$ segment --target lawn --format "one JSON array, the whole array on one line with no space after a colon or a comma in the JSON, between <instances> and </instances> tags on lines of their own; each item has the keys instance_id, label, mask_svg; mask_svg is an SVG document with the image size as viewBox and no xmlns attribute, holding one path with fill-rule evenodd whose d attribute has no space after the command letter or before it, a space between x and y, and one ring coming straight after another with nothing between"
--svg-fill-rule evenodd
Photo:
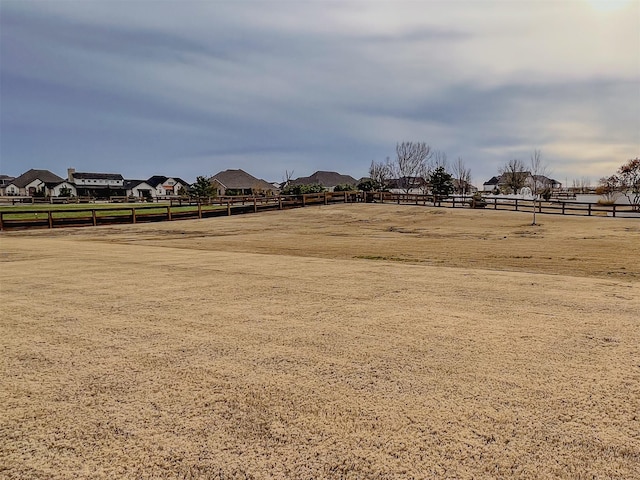
<instances>
[{"instance_id":1,"label":"lawn","mask_svg":"<svg viewBox=\"0 0 640 480\"><path fill-rule=\"evenodd\" d=\"M12 220L28 220L47 217L49 210L54 218L67 218L92 217L92 210L96 210L96 217L115 216L130 216L132 207L140 214L162 214L166 213L168 204L164 205L160 204L128 203L121 204L84 204L52 205L48 204L34 205L0 206L0 211L3 215L3 219ZM185 212L197 212L198 207L193 205L191 206L171 206L171 211L176 213ZM202 211L215 210L215 209L226 208L219 205L202 205Z\"/></svg>"},{"instance_id":2,"label":"lawn","mask_svg":"<svg viewBox=\"0 0 640 480\"><path fill-rule=\"evenodd\" d=\"M0 478L297 478L454 478L471 479L640 478L640 222L636 219L541 216L533 227L530 213L372 204L346 204L176 222L0 233L3 311L0 321Z\"/></svg>"}]
</instances>

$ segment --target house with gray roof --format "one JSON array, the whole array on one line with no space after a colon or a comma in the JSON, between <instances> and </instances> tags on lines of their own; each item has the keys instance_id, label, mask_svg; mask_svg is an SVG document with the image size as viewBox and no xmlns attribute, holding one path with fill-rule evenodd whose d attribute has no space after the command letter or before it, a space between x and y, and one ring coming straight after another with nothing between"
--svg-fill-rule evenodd
<instances>
[{"instance_id":1,"label":"house with gray roof","mask_svg":"<svg viewBox=\"0 0 640 480\"><path fill-rule=\"evenodd\" d=\"M48 195L48 187L64 182L62 178L47 170L41 169L30 169L7 184L5 188L6 194L12 196L34 196L38 194Z\"/></svg>"},{"instance_id":2,"label":"house with gray roof","mask_svg":"<svg viewBox=\"0 0 640 480\"><path fill-rule=\"evenodd\" d=\"M309 185L318 184L324 187L328 191L333 191L334 188L339 185L352 185L355 187L358 182L356 179L348 175L339 174L339 173L331 171L317 171L310 176L298 178L290 181L290 185Z\"/></svg>"},{"instance_id":3,"label":"house with gray roof","mask_svg":"<svg viewBox=\"0 0 640 480\"><path fill-rule=\"evenodd\" d=\"M121 174L109 173L83 172L76 172L74 168L68 168L68 182L74 184L77 192L77 196L84 196L107 199L113 196L125 196L126 192L124 186L124 179Z\"/></svg>"},{"instance_id":4,"label":"house with gray roof","mask_svg":"<svg viewBox=\"0 0 640 480\"><path fill-rule=\"evenodd\" d=\"M15 177L10 176L6 175L0 175L0 196L5 196L6 194L6 188L14 179L15 181Z\"/></svg>"},{"instance_id":5,"label":"house with gray roof","mask_svg":"<svg viewBox=\"0 0 640 480\"><path fill-rule=\"evenodd\" d=\"M155 175L146 180L147 184L153 187L154 191L153 196L170 196L179 195L181 190L188 192L190 188L190 184L179 177L170 177L158 175Z\"/></svg>"},{"instance_id":6,"label":"house with gray roof","mask_svg":"<svg viewBox=\"0 0 640 480\"><path fill-rule=\"evenodd\" d=\"M277 193L277 188L270 183L262 179L259 179L240 169L229 169L220 172L210 178L210 181L216 190L219 196L238 195L272 195Z\"/></svg>"},{"instance_id":7,"label":"house with gray roof","mask_svg":"<svg viewBox=\"0 0 640 480\"><path fill-rule=\"evenodd\" d=\"M138 199L152 199L156 197L156 189L145 180L133 179L125 179L124 184L124 189L125 187L127 197L134 197Z\"/></svg>"}]
</instances>

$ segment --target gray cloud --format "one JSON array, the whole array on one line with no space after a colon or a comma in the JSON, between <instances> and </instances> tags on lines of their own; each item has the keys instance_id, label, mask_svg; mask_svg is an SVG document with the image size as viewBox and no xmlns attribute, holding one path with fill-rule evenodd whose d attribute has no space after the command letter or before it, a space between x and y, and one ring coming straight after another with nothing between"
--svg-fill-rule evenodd
<instances>
[{"instance_id":1,"label":"gray cloud","mask_svg":"<svg viewBox=\"0 0 640 480\"><path fill-rule=\"evenodd\" d=\"M138 177L164 172L190 178L237 166L267 179L279 180L286 168L305 176L317 169L332 169L358 177L366 174L370 162L393 154L395 142L407 139L425 140L454 158L462 155L471 165L477 184L494 174L498 166L514 156L527 158L532 148L541 148L557 176L602 175L640 150L640 89L640 45L631 41L640 26L640 7L630 2L627 12L596 13L577 1L558 5L524 3L516 7L504 2L344 2L340 3L308 2L128 2L20 2L8 0L1 4L0 111L2 171L16 174L32 166L62 172L72 165L84 170L120 170L125 176Z\"/></svg>"}]
</instances>

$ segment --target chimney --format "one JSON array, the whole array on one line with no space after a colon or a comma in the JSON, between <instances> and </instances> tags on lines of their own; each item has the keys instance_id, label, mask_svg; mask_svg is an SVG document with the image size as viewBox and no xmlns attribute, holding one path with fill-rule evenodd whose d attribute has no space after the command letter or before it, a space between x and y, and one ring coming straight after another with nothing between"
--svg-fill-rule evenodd
<instances>
[{"instance_id":1,"label":"chimney","mask_svg":"<svg viewBox=\"0 0 640 480\"><path fill-rule=\"evenodd\" d=\"M73 176L75 173L75 168L68 168L68 180L70 183L74 183L74 179Z\"/></svg>"}]
</instances>

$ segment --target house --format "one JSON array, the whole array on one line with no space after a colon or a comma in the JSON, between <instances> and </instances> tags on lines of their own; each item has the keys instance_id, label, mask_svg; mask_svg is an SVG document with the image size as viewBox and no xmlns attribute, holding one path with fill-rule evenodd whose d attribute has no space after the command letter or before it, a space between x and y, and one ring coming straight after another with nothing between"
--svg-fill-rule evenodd
<instances>
[{"instance_id":1,"label":"house","mask_svg":"<svg viewBox=\"0 0 640 480\"><path fill-rule=\"evenodd\" d=\"M216 190L219 196L230 195L272 195L277 193L277 189L270 183L264 180L255 177L240 169L229 169L220 172L211 177L210 181Z\"/></svg>"},{"instance_id":2,"label":"house","mask_svg":"<svg viewBox=\"0 0 640 480\"><path fill-rule=\"evenodd\" d=\"M30 169L6 185L5 189L6 195L15 196L25 196L48 195L48 189L47 185L55 185L63 181L62 178L47 170L37 169Z\"/></svg>"},{"instance_id":3,"label":"house","mask_svg":"<svg viewBox=\"0 0 640 480\"><path fill-rule=\"evenodd\" d=\"M528 181L533 188L533 182L536 182L536 188L531 190L538 191L545 188L549 188L553 190L562 189L562 183L556 180L543 175L531 175Z\"/></svg>"},{"instance_id":4,"label":"house","mask_svg":"<svg viewBox=\"0 0 640 480\"><path fill-rule=\"evenodd\" d=\"M0 196L4 196L7 195L6 191L6 187L16 178L6 175L0 175Z\"/></svg>"},{"instance_id":5,"label":"house","mask_svg":"<svg viewBox=\"0 0 640 480\"><path fill-rule=\"evenodd\" d=\"M533 175L529 171L525 172L515 172L514 175L520 175L525 177L525 185L533 191L539 191L545 188L550 188L553 190L562 188L562 184L556 180L543 175ZM506 186L505 175L493 176L489 181L483 183L483 191L488 192L486 191L503 190Z\"/></svg>"},{"instance_id":6,"label":"house","mask_svg":"<svg viewBox=\"0 0 640 480\"><path fill-rule=\"evenodd\" d=\"M429 186L428 182L423 177L417 176L409 177L411 176L407 176L388 180L387 186L391 192L402 193L425 193Z\"/></svg>"},{"instance_id":7,"label":"house","mask_svg":"<svg viewBox=\"0 0 640 480\"><path fill-rule=\"evenodd\" d=\"M77 196L77 190L75 185L67 180L62 180L64 181L54 184L48 184L48 194L52 197L73 197Z\"/></svg>"},{"instance_id":8,"label":"house","mask_svg":"<svg viewBox=\"0 0 640 480\"><path fill-rule=\"evenodd\" d=\"M126 192L124 186L124 179L121 174L84 172L77 172L72 168L68 168L68 182L74 185L78 196L87 196L97 198L107 199L113 196L125 196Z\"/></svg>"},{"instance_id":9,"label":"house","mask_svg":"<svg viewBox=\"0 0 640 480\"><path fill-rule=\"evenodd\" d=\"M348 175L344 175L331 171L317 171L310 176L298 178L290 181L290 185L309 185L318 184L324 187L328 191L333 191L336 186L341 185L352 185L355 187L357 183L356 179Z\"/></svg>"},{"instance_id":10,"label":"house","mask_svg":"<svg viewBox=\"0 0 640 480\"><path fill-rule=\"evenodd\" d=\"M488 191L494 191L494 190L499 188L500 178L500 176L493 176L492 178L487 181L483 183L483 191L487 192Z\"/></svg>"},{"instance_id":11,"label":"house","mask_svg":"<svg viewBox=\"0 0 640 480\"><path fill-rule=\"evenodd\" d=\"M169 177L158 175L154 175L145 182L152 187L155 192L154 197L159 196L166 196L181 195L180 191L188 192L190 188L190 184L179 177Z\"/></svg>"},{"instance_id":12,"label":"house","mask_svg":"<svg viewBox=\"0 0 640 480\"><path fill-rule=\"evenodd\" d=\"M130 179L124 181L124 186L126 193L127 197L135 197L141 199L145 199L154 198L157 196L156 189L145 180L136 180Z\"/></svg>"}]
</instances>

